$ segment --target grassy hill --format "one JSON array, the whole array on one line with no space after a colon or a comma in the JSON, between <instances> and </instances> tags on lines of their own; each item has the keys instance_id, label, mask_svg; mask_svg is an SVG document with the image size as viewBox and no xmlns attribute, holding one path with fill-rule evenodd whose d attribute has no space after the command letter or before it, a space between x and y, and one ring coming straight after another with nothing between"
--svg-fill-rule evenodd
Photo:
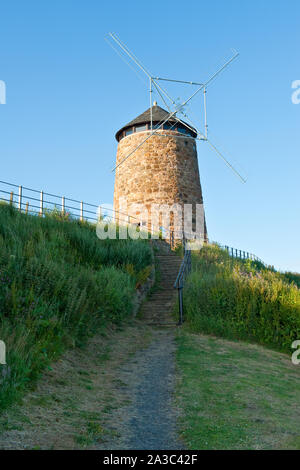
<instances>
[{"instance_id":1,"label":"grassy hill","mask_svg":"<svg viewBox=\"0 0 300 470\"><path fill-rule=\"evenodd\" d=\"M198 253L193 254L192 272L188 279L184 293L185 318L194 332L201 332L231 339L239 339L259 343L286 353L291 353L291 345L294 340L300 339L300 290L297 286L300 277L289 273L283 274L264 267L261 263L248 260L241 260L232 258L223 250L216 246L206 246Z\"/></svg>"},{"instance_id":2,"label":"grassy hill","mask_svg":"<svg viewBox=\"0 0 300 470\"><path fill-rule=\"evenodd\" d=\"M119 380L118 365L151 341L151 328L145 326L142 319L129 327L125 321L132 313L136 287L144 282L149 275L152 261L152 250L147 240L98 240L94 225L64 219L55 211L43 218L21 214L10 205L0 205L0 339L6 341L8 369L0 365L0 411L23 395L45 371L39 392L27 393L29 427L26 432L31 435L30 407L37 403L34 414L34 433L39 426L41 404L53 414L52 431L57 434L57 403L61 403L60 421L65 424L66 418L73 431L81 423L91 441L91 432L109 421L112 397L111 390ZM193 253L192 271L187 280L183 295L186 323L177 332L177 401L180 412L180 427L186 446L191 449L264 449L285 448L298 449L300 444L299 431L300 367L291 363L291 343L300 337L300 276L293 273L278 273L254 261L234 259L217 246L205 246L201 251ZM11 443L10 430L23 430L24 407L20 406L1 413L0 427ZM110 343L110 348L117 356L105 350L103 335L95 335L93 341L87 340L108 325L118 325L123 323L124 332L117 331ZM88 373L80 363L77 371L72 360L70 365L66 357L73 352L85 364L90 364ZM122 389L116 395L113 407L122 407ZM88 390L92 409L87 413L83 412ZM65 416L65 399L71 397L70 408ZM67 350L62 362L53 363ZM67 363L71 367L69 375L65 377ZM84 377L78 384L77 376ZM95 423L90 418L97 415Z\"/></svg>"},{"instance_id":3,"label":"grassy hill","mask_svg":"<svg viewBox=\"0 0 300 470\"><path fill-rule=\"evenodd\" d=\"M109 322L118 323L131 314L136 285L144 281L149 276L151 261L151 248L144 240L98 240L94 226L76 221L62 220L55 212L43 218L21 214L11 206L2 204L0 208L0 339L6 342L8 368L1 367L0 410L5 407L20 396L24 390L34 382L51 362L59 357L66 348L83 345L87 338Z\"/></svg>"},{"instance_id":4,"label":"grassy hill","mask_svg":"<svg viewBox=\"0 0 300 470\"><path fill-rule=\"evenodd\" d=\"M299 275L291 273L282 274L264 267L261 263L230 258L228 254L217 246L206 246L198 253L193 253L192 271L184 290L185 325L178 333L177 363L180 378L177 389L178 406L182 410L180 424L181 432L188 449L300 449L299 413L300 387L300 367L291 362L292 342L300 337L300 302Z\"/></svg>"},{"instance_id":5,"label":"grassy hill","mask_svg":"<svg viewBox=\"0 0 300 470\"><path fill-rule=\"evenodd\" d=\"M290 356L260 346L240 341L231 341L213 336L193 333L186 326L178 332L177 345L177 365L180 377L177 388L177 406L181 410L180 425L181 434L188 449L210 450L235 449L241 450L252 449L300 449L300 434L299 430L300 412L299 404L300 396L300 366L293 365Z\"/></svg>"}]
</instances>

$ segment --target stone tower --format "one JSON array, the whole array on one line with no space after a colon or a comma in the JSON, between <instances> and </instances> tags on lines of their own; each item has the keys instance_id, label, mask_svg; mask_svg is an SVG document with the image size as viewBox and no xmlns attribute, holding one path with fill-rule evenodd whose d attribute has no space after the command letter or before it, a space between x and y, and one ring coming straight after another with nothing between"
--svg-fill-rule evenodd
<instances>
[{"instance_id":1,"label":"stone tower","mask_svg":"<svg viewBox=\"0 0 300 470\"><path fill-rule=\"evenodd\" d=\"M139 148L116 169L114 195L114 207L115 211L121 211L120 198L125 199L130 215L130 206L137 203L144 204L150 212L151 204L166 204L171 205L176 204L193 204L193 221L194 222L195 208L196 204L203 204L202 194L199 173L195 138L198 133L190 127L178 122L173 116L163 125L163 129L157 129L156 134L150 137L146 142L142 143L151 132L151 108L152 110L152 123L153 129L161 122L167 119L169 113L154 103L154 107L150 108L120 129L116 134L118 145L116 166L128 155L141 144ZM204 238L206 239L206 226L204 221Z\"/></svg>"}]
</instances>

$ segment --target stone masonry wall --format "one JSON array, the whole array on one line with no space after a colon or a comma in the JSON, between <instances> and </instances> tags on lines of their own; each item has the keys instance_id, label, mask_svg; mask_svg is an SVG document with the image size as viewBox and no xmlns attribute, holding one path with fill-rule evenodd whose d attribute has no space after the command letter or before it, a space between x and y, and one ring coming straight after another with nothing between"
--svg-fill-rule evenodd
<instances>
[{"instance_id":1,"label":"stone masonry wall","mask_svg":"<svg viewBox=\"0 0 300 470\"><path fill-rule=\"evenodd\" d=\"M157 133L162 135L153 135L116 170L114 197L114 210L119 211L119 197L126 198L128 209L132 203L143 203L149 209L151 204L168 204L181 203L198 204L203 203L198 166L196 144L195 140L191 137L181 138L176 131L158 130ZM116 164L120 162L149 135L149 131L131 134L119 141Z\"/></svg>"}]
</instances>

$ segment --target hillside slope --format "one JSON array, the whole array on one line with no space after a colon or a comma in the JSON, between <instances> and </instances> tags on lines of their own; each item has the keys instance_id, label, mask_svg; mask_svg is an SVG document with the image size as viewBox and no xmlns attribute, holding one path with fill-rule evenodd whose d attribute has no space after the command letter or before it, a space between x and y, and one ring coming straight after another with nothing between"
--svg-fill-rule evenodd
<instances>
[{"instance_id":1,"label":"hillside slope","mask_svg":"<svg viewBox=\"0 0 300 470\"><path fill-rule=\"evenodd\" d=\"M181 435L189 449L217 450L230 449L240 450L285 449L300 449L300 434L299 430L300 412L299 404L300 396L300 366L293 365L290 356L256 345L248 344L241 341L230 341L215 337L191 333L184 327L178 334L177 360L179 376L177 391L177 405L182 411L180 422Z\"/></svg>"},{"instance_id":2,"label":"hillside slope","mask_svg":"<svg viewBox=\"0 0 300 470\"><path fill-rule=\"evenodd\" d=\"M192 271L187 280L183 295L186 323L178 333L177 361L179 376L177 391L178 406L182 411L180 426L183 439L189 449L300 449L299 421L300 379L300 367L291 362L292 342L300 338L300 301L299 276L291 273L282 274L265 267L262 263L232 258L218 246L205 246L201 251L193 254Z\"/></svg>"},{"instance_id":3,"label":"hillside slope","mask_svg":"<svg viewBox=\"0 0 300 470\"><path fill-rule=\"evenodd\" d=\"M43 218L21 214L10 205L0 205L0 339L6 342L8 367L1 366L0 410L19 397L23 390L38 378L41 372L68 347L79 346L84 343L89 336L109 322L118 323L128 316L132 311L136 285L143 282L149 276L151 261L151 247L143 240L98 240L94 226L76 221L61 220L55 212Z\"/></svg>"},{"instance_id":4,"label":"hillside slope","mask_svg":"<svg viewBox=\"0 0 300 470\"><path fill-rule=\"evenodd\" d=\"M193 331L213 334L231 339L240 339L259 343L290 354L292 342L300 338L300 290L294 282L297 277L279 273L265 267L261 263L248 260L241 260L232 258L223 250L216 246L206 246L198 253L193 253L192 272L188 279L184 293L184 303L186 319Z\"/></svg>"}]
</instances>

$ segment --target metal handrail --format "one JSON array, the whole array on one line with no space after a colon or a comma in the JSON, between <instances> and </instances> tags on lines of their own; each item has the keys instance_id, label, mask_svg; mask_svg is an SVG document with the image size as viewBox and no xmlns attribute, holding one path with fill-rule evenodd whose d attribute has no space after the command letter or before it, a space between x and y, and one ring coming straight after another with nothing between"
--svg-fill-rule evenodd
<instances>
[{"instance_id":1,"label":"metal handrail","mask_svg":"<svg viewBox=\"0 0 300 470\"><path fill-rule=\"evenodd\" d=\"M185 239L183 239L184 253L184 257L179 270L176 280L174 284L174 288L177 289L178 293L179 318L178 325L182 325L184 321L183 295L184 284L186 277L191 271L191 250L187 248L188 245L186 244Z\"/></svg>"}]
</instances>

